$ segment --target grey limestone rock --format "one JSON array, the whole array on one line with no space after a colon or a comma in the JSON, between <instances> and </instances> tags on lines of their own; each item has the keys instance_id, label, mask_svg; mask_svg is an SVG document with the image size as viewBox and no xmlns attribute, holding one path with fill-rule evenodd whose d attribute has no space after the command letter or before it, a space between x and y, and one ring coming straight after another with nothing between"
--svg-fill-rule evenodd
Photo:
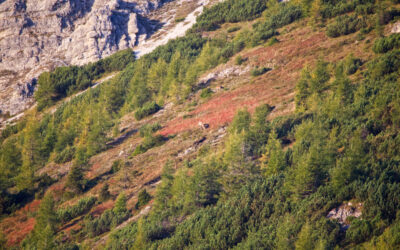
<instances>
[{"instance_id":1,"label":"grey limestone rock","mask_svg":"<svg viewBox=\"0 0 400 250\"><path fill-rule=\"evenodd\" d=\"M147 19L139 17L147 14L161 6L164 0L8 0L0 1L0 110L15 115L28 107L33 103L32 95L35 84L35 80L41 72L60 66L71 65L82 65L99 59L112 54L121 49L132 48L137 44L139 36L149 31L145 30L149 25L145 23Z\"/></svg>"}]
</instances>

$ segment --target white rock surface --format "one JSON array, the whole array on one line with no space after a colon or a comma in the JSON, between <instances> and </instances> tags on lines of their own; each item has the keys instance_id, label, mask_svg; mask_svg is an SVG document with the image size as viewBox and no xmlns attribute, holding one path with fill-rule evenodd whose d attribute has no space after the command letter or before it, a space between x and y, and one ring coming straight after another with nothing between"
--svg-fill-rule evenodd
<instances>
[{"instance_id":1,"label":"white rock surface","mask_svg":"<svg viewBox=\"0 0 400 250\"><path fill-rule=\"evenodd\" d=\"M359 218L362 214L362 209L363 205L362 203L354 204L351 202L346 203L348 204L342 204L342 205L338 207L333 209L328 213L327 218L337 220L341 226L342 231L343 230L347 230L349 226L349 224L347 220L348 217L352 217Z\"/></svg>"},{"instance_id":2,"label":"white rock surface","mask_svg":"<svg viewBox=\"0 0 400 250\"><path fill-rule=\"evenodd\" d=\"M91 62L112 54L118 50L133 47L137 44L137 39L141 32L146 34L151 28L146 18L139 18L162 6L164 0L5 0L0 0L0 110L4 113L9 111L12 116L29 107L32 103L32 94L34 90L35 81L31 81L45 70L49 70L55 67L73 64L80 65Z\"/></svg>"},{"instance_id":3,"label":"white rock surface","mask_svg":"<svg viewBox=\"0 0 400 250\"><path fill-rule=\"evenodd\" d=\"M400 33L400 23L399 21L395 23L394 23L391 30L391 33Z\"/></svg>"}]
</instances>

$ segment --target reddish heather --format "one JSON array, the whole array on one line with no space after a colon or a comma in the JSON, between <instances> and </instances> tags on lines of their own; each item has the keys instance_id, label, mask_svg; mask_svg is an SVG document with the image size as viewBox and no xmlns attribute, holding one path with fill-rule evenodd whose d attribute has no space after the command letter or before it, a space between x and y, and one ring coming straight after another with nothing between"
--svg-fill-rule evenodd
<instances>
[{"instance_id":1,"label":"reddish heather","mask_svg":"<svg viewBox=\"0 0 400 250\"><path fill-rule=\"evenodd\" d=\"M114 202L112 200L108 200L110 201L105 202L101 204L100 204L92 209L91 214L92 215L96 217L101 215L104 211L113 207L114 206Z\"/></svg>"},{"instance_id":2,"label":"reddish heather","mask_svg":"<svg viewBox=\"0 0 400 250\"><path fill-rule=\"evenodd\" d=\"M318 57L314 56L319 54L329 61L336 61L343 58L348 51L352 51L356 54L360 54L360 48L355 44L351 44L347 47L339 51L330 49L340 45L341 41L337 40L328 39L324 33L316 33L311 31L309 27L295 30L279 37L280 42L274 46L264 47L260 47L243 54L242 56L249 59L249 64L253 66L257 66L275 67L272 71L253 79L251 83L246 84L228 93L217 94L207 102L199 106L193 111L189 113L190 118L184 119L181 117L174 119L168 123L160 133L164 135L175 134L184 131L198 128L198 122L208 123L212 129L230 122L233 118L238 109L246 108L251 112L259 105L266 103L282 108L279 112L281 114L290 113L293 109L293 104L283 105L291 102L293 97L293 92L295 84L305 63L312 63L316 61Z\"/></svg>"},{"instance_id":3,"label":"reddish heather","mask_svg":"<svg viewBox=\"0 0 400 250\"><path fill-rule=\"evenodd\" d=\"M33 229L35 224L35 219L32 217L29 218L28 216L33 213L37 210L40 204L40 200L35 200L30 203L16 212L14 216L6 218L2 221L0 225L0 229L5 235L7 239L7 245L9 247L18 245Z\"/></svg>"}]
</instances>

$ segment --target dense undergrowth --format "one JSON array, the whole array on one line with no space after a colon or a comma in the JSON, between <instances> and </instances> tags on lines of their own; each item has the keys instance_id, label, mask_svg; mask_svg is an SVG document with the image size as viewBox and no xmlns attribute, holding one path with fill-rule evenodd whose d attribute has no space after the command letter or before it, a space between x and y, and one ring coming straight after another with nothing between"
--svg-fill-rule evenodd
<instances>
[{"instance_id":1,"label":"dense undergrowth","mask_svg":"<svg viewBox=\"0 0 400 250\"><path fill-rule=\"evenodd\" d=\"M247 111L240 111L231 125L228 138L223 149L216 153L211 150L174 173L169 163L164 168L163 181L158 190L153 210L149 216L125 229L115 232L108 243L108 249L128 249L131 245L135 249L179 249L190 248L223 249L231 248L246 249L333 249L337 246L386 249L394 249L400 245L398 212L400 208L399 129L399 103L398 88L397 79L399 75L397 67L388 68L387 63L400 63L399 51L395 50L368 62L363 73L363 80L352 82L347 76L357 71L345 71L357 64L357 60L347 60L334 65L319 61L314 69L305 68L297 86L297 112L293 115L276 119L269 123L264 123L269 111L268 105L259 107L252 118ZM362 218L349 218L350 227L345 231L338 222L325 217L330 210L349 201L355 201L364 205ZM297 142L291 148L281 144L283 139ZM260 157L258 161L254 161L254 156ZM187 218L181 223L181 217Z\"/></svg>"},{"instance_id":2,"label":"dense undergrowth","mask_svg":"<svg viewBox=\"0 0 400 250\"><path fill-rule=\"evenodd\" d=\"M296 86L296 114L266 122L272 107L261 104L252 116L247 110L240 110L229 128L225 145L219 149L203 149L197 158L176 170L169 161L165 166L150 214L124 228L111 233L106 247L110 249L179 249L188 248L219 249L235 248L246 249L333 249L337 247L350 247L391 249L399 247L400 172L399 159L400 90L398 85L400 54L397 35L379 38L374 44L375 59L365 62L350 55L340 63L329 63L320 59L314 67L305 67ZM258 0L228 0L208 9L198 18L198 22L185 37L174 40L135 61L128 50L89 66L61 68L41 76L36 97L40 106L22 121L2 131L0 155L0 215L7 216L35 196L40 198L54 181L46 175L37 176L37 170L51 162L61 163L72 161L73 167L69 174L61 202L90 189L91 183L82 175L90 157L106 149L114 127L118 132L118 121L124 115L134 112L137 121L156 112L167 102L184 103L189 96L202 88L196 83L201 74L227 61L241 50L264 44L278 33L277 29L305 17L320 26L326 25L326 34L332 38L357 32L364 34L374 32L382 36L382 27L399 15L392 3L369 0L339 1L292 1L288 3ZM76 205L55 211L57 205L48 191L37 213L35 228L22 244L23 248L51 249L60 244L67 249L79 247L76 243L107 233L129 217L124 192L119 196L113 208L107 210L97 217L85 215L94 205L109 199L108 186L104 185L99 200L93 197L81 200ZM362 218L349 218L347 230L336 221L325 218L329 210L349 201L355 201L362 204ZM111 80L60 105L54 113L46 113L44 108L56 101L90 86L91 82L105 73L118 70L122 71ZM160 127L159 123L142 127L140 134L145 138L130 157L134 157L152 147L161 145L166 138L154 134ZM233 37L222 33L212 38L202 37L203 31L216 31L226 22L254 21L252 29L235 29ZM72 232L73 242L64 242L58 230L61 224L71 221L83 215L83 229ZM152 198L143 191L136 208L142 207ZM253 76L266 73L260 68ZM357 80L350 80L352 74L358 74Z\"/></svg>"}]
</instances>

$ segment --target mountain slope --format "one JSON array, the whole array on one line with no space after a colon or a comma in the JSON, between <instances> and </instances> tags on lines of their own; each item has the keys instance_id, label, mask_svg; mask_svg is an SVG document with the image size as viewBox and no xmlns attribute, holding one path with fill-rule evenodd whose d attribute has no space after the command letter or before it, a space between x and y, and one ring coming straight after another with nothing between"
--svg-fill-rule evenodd
<instances>
[{"instance_id":1,"label":"mountain slope","mask_svg":"<svg viewBox=\"0 0 400 250\"><path fill-rule=\"evenodd\" d=\"M41 1L39 5L34 1L3 1L0 5L0 56L0 86L2 90L0 94L0 109L3 115L15 115L30 107L33 101L32 97L38 77L41 73L62 66L87 64L108 56L118 51L144 44L136 49L144 54L151 52L156 46L166 43L169 39L155 45L153 40L147 41L152 36L154 40L168 30L172 35L168 38L174 38L183 34L191 26L190 22L181 27L175 27L183 25L175 23L175 15L184 15L191 12L201 13L203 2L199 1L149 1L145 0L125 1Z\"/></svg>"},{"instance_id":2,"label":"mountain slope","mask_svg":"<svg viewBox=\"0 0 400 250\"><path fill-rule=\"evenodd\" d=\"M3 131L1 153L3 219L0 224L8 246L51 248L58 246L103 249L179 249L192 248L225 249L229 248L252 249L376 248L395 249L399 246L398 212L400 208L398 156L398 100L399 34L390 34L399 12L395 3L378 3L359 1L277 3L255 0L249 1L229 0L205 10L185 37L177 39L128 64L114 78L56 105L28 112L25 119Z\"/></svg>"}]
</instances>

